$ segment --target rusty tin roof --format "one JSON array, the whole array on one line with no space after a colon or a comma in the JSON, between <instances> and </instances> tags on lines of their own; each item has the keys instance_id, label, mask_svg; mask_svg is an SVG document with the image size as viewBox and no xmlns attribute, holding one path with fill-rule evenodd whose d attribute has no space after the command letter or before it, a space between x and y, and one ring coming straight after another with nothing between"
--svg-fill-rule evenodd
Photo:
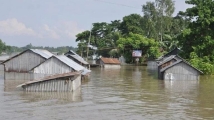
<instances>
[{"instance_id":1,"label":"rusty tin roof","mask_svg":"<svg viewBox=\"0 0 214 120\"><path fill-rule=\"evenodd\" d=\"M114 58L107 58L101 57L100 59L106 64L120 64L120 61L118 59Z\"/></svg>"}]
</instances>

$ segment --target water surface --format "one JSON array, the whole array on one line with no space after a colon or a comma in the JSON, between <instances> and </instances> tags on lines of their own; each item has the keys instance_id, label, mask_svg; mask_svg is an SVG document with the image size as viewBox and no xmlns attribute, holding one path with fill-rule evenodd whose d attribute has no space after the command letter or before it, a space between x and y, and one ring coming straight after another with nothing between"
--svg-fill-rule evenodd
<instances>
[{"instance_id":1,"label":"water surface","mask_svg":"<svg viewBox=\"0 0 214 120\"><path fill-rule=\"evenodd\" d=\"M214 119L214 78L211 76L202 76L200 81L166 81L158 80L147 71L146 67L138 66L140 67L132 66L124 66L120 69L110 69L92 68L91 79L83 81L83 85L73 93L40 92L36 93L28 93L15 89L15 86L23 82L24 81L4 81L2 76L0 83L0 112L1 120L56 120L68 120L72 119L77 120L138 120L146 119L157 120L179 120L183 119L188 120Z\"/></svg>"}]
</instances>

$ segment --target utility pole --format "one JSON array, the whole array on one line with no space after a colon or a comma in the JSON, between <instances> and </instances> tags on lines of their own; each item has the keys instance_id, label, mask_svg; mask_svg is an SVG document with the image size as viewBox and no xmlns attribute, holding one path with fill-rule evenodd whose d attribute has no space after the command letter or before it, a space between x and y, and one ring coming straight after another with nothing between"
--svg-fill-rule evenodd
<instances>
[{"instance_id":1,"label":"utility pole","mask_svg":"<svg viewBox=\"0 0 214 120\"><path fill-rule=\"evenodd\" d=\"M90 31L89 39L87 47L87 53L86 60L88 63L88 58L89 48L91 36L91 33L92 27Z\"/></svg>"}]
</instances>

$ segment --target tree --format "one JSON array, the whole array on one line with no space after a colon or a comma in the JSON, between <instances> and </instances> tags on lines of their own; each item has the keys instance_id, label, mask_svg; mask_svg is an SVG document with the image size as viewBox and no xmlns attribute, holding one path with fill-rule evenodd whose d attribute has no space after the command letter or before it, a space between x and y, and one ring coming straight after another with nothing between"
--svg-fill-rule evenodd
<instances>
[{"instance_id":1,"label":"tree","mask_svg":"<svg viewBox=\"0 0 214 120\"><path fill-rule=\"evenodd\" d=\"M148 2L144 5L142 7L142 11L144 14L144 27L148 30L147 35L148 37L153 38L158 41L163 41L163 36L166 32L170 32L170 31L172 24L172 16L174 12L175 8L174 5L174 1L170 0L155 0L155 2Z\"/></svg>"},{"instance_id":2,"label":"tree","mask_svg":"<svg viewBox=\"0 0 214 120\"><path fill-rule=\"evenodd\" d=\"M132 50L136 49L141 50L142 50L142 56L145 57L149 57L158 58L156 57L160 56L158 44L159 43L154 40L155 39L150 39L143 36L139 34L135 34L131 33L126 36L122 38L121 38L117 41L118 47L121 52L123 52L125 59L126 57L127 62L132 62Z\"/></svg>"},{"instance_id":3,"label":"tree","mask_svg":"<svg viewBox=\"0 0 214 120\"><path fill-rule=\"evenodd\" d=\"M122 21L119 29L121 30L122 35L128 35L130 33L140 34L143 35L144 31L142 29L142 22L141 24L142 17L138 14L130 14L130 15L123 17L123 21Z\"/></svg>"},{"instance_id":4,"label":"tree","mask_svg":"<svg viewBox=\"0 0 214 120\"><path fill-rule=\"evenodd\" d=\"M90 34L90 32L91 32L90 43L90 45L97 47L98 49L97 53L100 55L107 57L111 56L108 54L111 50L116 48L116 41L119 39L120 35L119 26L120 28L120 20L113 20L115 21L111 21L111 23L102 22L98 23L93 23L93 27L92 27L91 31L88 31L89 30L83 32L76 35L76 41L80 42L78 46L78 51L82 51L84 49L81 47L87 47L88 42ZM89 55L92 55L93 53L93 51L91 49L89 52ZM84 56L84 53L83 54Z\"/></svg>"},{"instance_id":5,"label":"tree","mask_svg":"<svg viewBox=\"0 0 214 120\"><path fill-rule=\"evenodd\" d=\"M158 13L158 11L157 10L154 2L147 2L146 4L142 6L142 11L144 14L143 18L141 22L142 22L143 28L146 32L145 34L148 38L152 38L158 41L159 39L159 32L158 34L159 30L157 28L159 20Z\"/></svg>"},{"instance_id":6,"label":"tree","mask_svg":"<svg viewBox=\"0 0 214 120\"><path fill-rule=\"evenodd\" d=\"M175 39L180 31L181 26L183 26L184 25L180 25L183 22L180 22L184 19L177 17L172 17L173 14L175 9L174 5L174 1L170 0L155 0L155 2L148 2L144 5L142 7L142 11L144 14L142 22L143 24L144 31L148 31L147 32L145 35L149 38L152 38L159 42L160 48L164 51L168 51L177 46L178 41ZM179 27L175 24L177 24L179 23Z\"/></svg>"},{"instance_id":7,"label":"tree","mask_svg":"<svg viewBox=\"0 0 214 120\"><path fill-rule=\"evenodd\" d=\"M213 0L186 0L187 5L188 4L195 5L191 8L188 8L184 13L191 21L188 26L188 28L183 31L179 37L179 43L182 48L185 52L182 54L184 58L191 60L197 58L201 58L201 60L205 63L213 64L214 62L214 49L209 49L214 47L214 9L213 11L214 4ZM214 66L212 65L208 65L207 68L198 68L201 69L206 73L205 69L209 69L212 70L209 68ZM189 54L192 54L198 57L190 57L191 55Z\"/></svg>"},{"instance_id":8,"label":"tree","mask_svg":"<svg viewBox=\"0 0 214 120\"><path fill-rule=\"evenodd\" d=\"M8 46L3 42L2 41L0 38L0 55L2 52L6 52L5 51L10 49L10 47Z\"/></svg>"}]
</instances>

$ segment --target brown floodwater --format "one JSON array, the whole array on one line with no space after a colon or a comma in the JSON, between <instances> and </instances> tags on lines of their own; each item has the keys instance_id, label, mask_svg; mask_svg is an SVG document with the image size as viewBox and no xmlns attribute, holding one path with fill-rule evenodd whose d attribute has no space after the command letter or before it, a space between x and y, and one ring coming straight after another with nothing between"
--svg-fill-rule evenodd
<instances>
[{"instance_id":1,"label":"brown floodwater","mask_svg":"<svg viewBox=\"0 0 214 120\"><path fill-rule=\"evenodd\" d=\"M79 120L145 120L182 120L180 119L189 120L200 120L204 119L209 120L214 120L214 76L201 76L200 81L168 81L158 80L143 66L124 66L120 69L110 69L92 68L92 72L89 80L82 81L82 86L73 93L65 92L46 92L28 93L15 89L15 86L25 81L19 81L3 80L3 77L0 78L0 120Z\"/></svg>"}]
</instances>

